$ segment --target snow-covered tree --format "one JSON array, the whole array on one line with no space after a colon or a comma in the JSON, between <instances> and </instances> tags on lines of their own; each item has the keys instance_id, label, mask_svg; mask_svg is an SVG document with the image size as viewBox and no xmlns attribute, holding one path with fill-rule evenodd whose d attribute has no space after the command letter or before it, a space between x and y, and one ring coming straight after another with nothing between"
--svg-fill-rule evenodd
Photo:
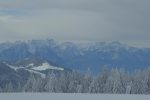
<instances>
[{"instance_id":1,"label":"snow-covered tree","mask_svg":"<svg viewBox=\"0 0 150 100\"><path fill-rule=\"evenodd\" d=\"M9 92L14 92L13 84L10 82L8 84L7 83L4 91Z\"/></svg>"},{"instance_id":2,"label":"snow-covered tree","mask_svg":"<svg viewBox=\"0 0 150 100\"><path fill-rule=\"evenodd\" d=\"M36 79L35 75L33 74L32 73L27 81L28 82L24 85L23 90L25 92L38 92L39 91L39 87L40 85L39 84L41 83L40 79Z\"/></svg>"},{"instance_id":3,"label":"snow-covered tree","mask_svg":"<svg viewBox=\"0 0 150 100\"><path fill-rule=\"evenodd\" d=\"M47 92L57 92L58 91L57 88L58 90L57 83L58 82L57 79L56 75L53 71L52 73L48 73L50 74L46 77L46 83L44 87L44 90Z\"/></svg>"},{"instance_id":4,"label":"snow-covered tree","mask_svg":"<svg viewBox=\"0 0 150 100\"><path fill-rule=\"evenodd\" d=\"M48 74L47 74L45 78L43 78L35 74L32 74L26 78L28 79L23 81L18 79L17 81L12 79L10 82L10 80L6 80L0 81L0 92L44 92L63 93L107 93L134 94L150 94L150 70L149 68L142 71L141 70L137 71L133 72L135 73L125 72L124 70L118 69L113 69L111 70L107 68L104 68L99 74L98 76L95 76L91 74L90 70L89 70L85 73L81 73L76 71L64 72L58 72L52 71Z\"/></svg>"},{"instance_id":5,"label":"snow-covered tree","mask_svg":"<svg viewBox=\"0 0 150 100\"><path fill-rule=\"evenodd\" d=\"M120 70L116 69L112 69L111 74L109 76L105 86L105 92L108 93L125 93L125 92L124 83L123 85L124 81L122 79L122 74Z\"/></svg>"}]
</instances>

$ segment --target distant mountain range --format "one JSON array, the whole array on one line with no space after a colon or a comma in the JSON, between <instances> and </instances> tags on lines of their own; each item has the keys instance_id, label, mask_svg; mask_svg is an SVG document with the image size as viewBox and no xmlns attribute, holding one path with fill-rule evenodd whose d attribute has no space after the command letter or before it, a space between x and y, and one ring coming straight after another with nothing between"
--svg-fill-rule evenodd
<instances>
[{"instance_id":1,"label":"distant mountain range","mask_svg":"<svg viewBox=\"0 0 150 100\"><path fill-rule=\"evenodd\" d=\"M7 70L9 68L17 70L19 65L20 66L24 67L23 69L27 71L32 70L32 72L34 71L39 72L41 71L38 69L46 68L44 69L61 70L67 69L72 70L77 70L82 72L87 70L88 69L92 69L90 70L94 73L98 73L105 65L109 68L122 68L126 70L132 71L136 69L142 69L148 67L150 67L150 48L141 48L131 47L124 44L122 44L118 42L112 42L108 43L104 42L86 43L74 43L70 42L58 43L51 39L46 39L48 40L39 40L21 41L17 41L13 43L9 42L1 43L0 46L0 62L1 62L0 66L5 66L9 67L7 69L3 68L3 69ZM51 66L51 65L55 65L56 66ZM16 67L11 67L14 66Z\"/></svg>"}]
</instances>

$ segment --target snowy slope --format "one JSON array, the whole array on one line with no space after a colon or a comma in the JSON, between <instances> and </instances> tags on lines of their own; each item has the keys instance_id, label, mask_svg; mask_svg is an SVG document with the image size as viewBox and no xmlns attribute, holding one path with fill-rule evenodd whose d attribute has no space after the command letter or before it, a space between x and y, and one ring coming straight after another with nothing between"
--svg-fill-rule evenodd
<instances>
[{"instance_id":1,"label":"snowy slope","mask_svg":"<svg viewBox=\"0 0 150 100\"><path fill-rule=\"evenodd\" d=\"M20 97L21 99L22 100L39 100L43 99L46 100L50 100L50 97L53 100L148 100L150 99L150 95L117 95L101 94L58 94L50 93L52 94L35 93L37 94L33 93L22 93L20 94L0 94L0 97L4 100L19 100Z\"/></svg>"},{"instance_id":2,"label":"snowy slope","mask_svg":"<svg viewBox=\"0 0 150 100\"><path fill-rule=\"evenodd\" d=\"M2 62L5 64L10 68L17 72L19 69L23 69L31 73L37 74L41 76L43 78L45 78L46 74L41 72L42 71L51 70L64 71L64 68L62 68L50 65L49 63L45 62L40 65L35 65L32 63L29 64L25 66L24 67L20 65L21 66L17 66L9 64L6 63L6 62Z\"/></svg>"},{"instance_id":3,"label":"snowy slope","mask_svg":"<svg viewBox=\"0 0 150 100\"><path fill-rule=\"evenodd\" d=\"M28 69L25 69L31 73L37 74L41 76L41 78L45 78L46 76L46 75L40 72Z\"/></svg>"},{"instance_id":4,"label":"snowy slope","mask_svg":"<svg viewBox=\"0 0 150 100\"><path fill-rule=\"evenodd\" d=\"M58 70L63 71L65 69L57 67L51 65L47 63L44 63L40 66L34 67L31 69L38 71L48 70L49 69L54 70Z\"/></svg>"}]
</instances>

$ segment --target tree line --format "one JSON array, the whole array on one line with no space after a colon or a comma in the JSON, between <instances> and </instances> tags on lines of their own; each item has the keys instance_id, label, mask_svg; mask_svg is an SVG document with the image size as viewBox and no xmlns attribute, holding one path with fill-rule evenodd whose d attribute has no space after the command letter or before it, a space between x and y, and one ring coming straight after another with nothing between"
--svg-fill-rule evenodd
<instances>
[{"instance_id":1,"label":"tree line","mask_svg":"<svg viewBox=\"0 0 150 100\"><path fill-rule=\"evenodd\" d=\"M105 68L96 76L92 75L90 71L88 71L85 73L80 73L75 71L69 72L64 72L58 73L51 71L53 72L48 73L46 77L44 78L38 76L34 74L31 74L25 82L25 83L20 82L14 83L13 80L6 83L5 82L5 86L1 87L0 85L0 92L40 92L59 93L98 93L117 94L150 94L150 68L144 69L145 70L134 71L133 73L127 72L121 69L111 69Z\"/></svg>"}]
</instances>

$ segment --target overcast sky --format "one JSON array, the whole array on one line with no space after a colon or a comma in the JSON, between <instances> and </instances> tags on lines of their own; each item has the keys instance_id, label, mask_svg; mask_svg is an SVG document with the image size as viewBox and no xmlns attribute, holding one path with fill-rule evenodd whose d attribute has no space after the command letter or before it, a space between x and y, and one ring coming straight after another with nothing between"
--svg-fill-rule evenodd
<instances>
[{"instance_id":1,"label":"overcast sky","mask_svg":"<svg viewBox=\"0 0 150 100\"><path fill-rule=\"evenodd\" d=\"M52 38L57 40L78 41L124 41L129 44L133 44L139 46L150 46L150 0L0 0L0 41L7 41L22 40L37 39Z\"/></svg>"}]
</instances>

